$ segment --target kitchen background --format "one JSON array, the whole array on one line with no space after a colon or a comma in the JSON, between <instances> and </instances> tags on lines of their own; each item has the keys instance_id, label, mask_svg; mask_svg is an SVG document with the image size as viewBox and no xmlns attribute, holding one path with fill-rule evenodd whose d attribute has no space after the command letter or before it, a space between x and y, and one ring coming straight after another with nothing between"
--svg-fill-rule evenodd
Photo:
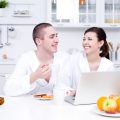
<instances>
[{"instance_id":1,"label":"kitchen background","mask_svg":"<svg viewBox=\"0 0 120 120\"><path fill-rule=\"evenodd\" d=\"M59 22L55 18L54 20L55 11L57 15L57 12L55 10L55 4L57 0L9 0L9 5L5 10L3 16L0 16L0 58L2 59L4 54L6 54L8 58L17 59L21 54L22 53L32 49L35 48L32 38L32 33L33 27L37 24L41 22L46 22L48 21L52 23L56 28L59 34L59 41L60 39L59 49L65 51L69 49L70 48L75 48L80 49L81 47L81 43L85 29L92 26L97 26L104 27L105 30L107 34L107 40L112 42L115 44L119 43L120 33L120 19L119 19L118 23L113 23L109 21L108 20L109 24L107 23L102 23L102 17L104 16L103 12L101 15L101 9L97 10L97 7L104 5L104 3L97 5L99 0L66 0L66 1L71 2L76 1L81 2L83 1L83 3L76 3L80 4L82 13L80 14L84 15L85 14L87 17L87 12L85 12L84 12L84 8L85 10L89 7L91 9L89 6L93 6L94 10L92 11L94 16L96 15L96 17L99 16L99 21L101 20L98 24L94 17L90 20L86 22L85 20L84 22L84 16L82 16L83 18L78 24L76 19L76 22L71 16L67 16L68 18L62 18L65 16L57 16L63 19ZM101 0L102 2L106 1L106 6L107 5L111 5L112 3L115 4L111 1L118 1L120 6L120 1L118 0ZM61 0L63 4L63 5L59 7L64 7L64 0ZM70 9L75 6L76 2L74 5L74 2ZM90 13L91 17L93 14L88 12L88 13L88 17ZM120 7L119 10L119 14L117 13L120 17ZM65 4L66 9L67 9L67 5ZM76 5L76 8L80 6ZM85 9L83 6L87 6ZM63 13L64 15L64 11L60 11ZM19 13L19 12L23 12L24 13ZM93 5L95 5L95 9ZM58 10L58 14L60 13ZM100 15L102 16L100 19ZM112 17L113 19L113 14ZM92 21L93 18L93 23ZM109 10L109 6L108 7Z\"/></svg>"},{"instance_id":2,"label":"kitchen background","mask_svg":"<svg viewBox=\"0 0 120 120\"><path fill-rule=\"evenodd\" d=\"M59 37L59 50L66 51L75 49L82 49L81 44L83 36L85 30L90 27L95 26L103 27L105 29L107 36L107 40L113 43L114 49L115 52L116 47L120 42L120 0L8 0L9 4L8 7L6 7L2 13L0 11L0 76L1 74L0 81L0 86L3 86L3 83L5 79L6 74L10 74L13 70L16 62L17 60L23 52L26 52L30 50L35 49L35 46L32 39L32 31L35 25L41 22L48 22L52 23L55 27L58 33ZM120 49L118 49L118 61L120 61L120 57L119 53Z\"/></svg>"}]
</instances>

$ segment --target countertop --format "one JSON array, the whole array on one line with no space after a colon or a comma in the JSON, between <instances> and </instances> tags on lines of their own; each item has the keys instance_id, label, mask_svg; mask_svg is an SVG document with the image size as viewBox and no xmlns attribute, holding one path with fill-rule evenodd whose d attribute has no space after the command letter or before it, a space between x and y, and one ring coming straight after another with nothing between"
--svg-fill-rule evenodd
<instances>
[{"instance_id":1,"label":"countertop","mask_svg":"<svg viewBox=\"0 0 120 120\"><path fill-rule=\"evenodd\" d=\"M16 64L16 60L11 58L12 59L0 59L0 65L15 65Z\"/></svg>"},{"instance_id":2,"label":"countertop","mask_svg":"<svg viewBox=\"0 0 120 120\"><path fill-rule=\"evenodd\" d=\"M32 96L21 96L19 97L5 97L5 102L4 104L0 106L0 119L3 120L111 120L120 119L120 118L109 117L103 116L100 115L95 113L93 109L96 105L81 105L75 106L70 104L66 102L64 102L61 104L56 104L54 100L41 100L37 99Z\"/></svg>"}]
</instances>

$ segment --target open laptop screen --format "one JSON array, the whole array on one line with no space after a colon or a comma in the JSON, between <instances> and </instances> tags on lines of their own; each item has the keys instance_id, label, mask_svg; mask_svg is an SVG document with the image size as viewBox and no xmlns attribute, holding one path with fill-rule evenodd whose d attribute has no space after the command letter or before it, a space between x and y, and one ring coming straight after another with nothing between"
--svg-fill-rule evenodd
<instances>
[{"instance_id":1,"label":"open laptop screen","mask_svg":"<svg viewBox=\"0 0 120 120\"><path fill-rule=\"evenodd\" d=\"M80 73L81 75L77 88L76 93L75 99L73 104L77 105L78 104L89 104L96 103L97 99L101 96L108 96L112 94L120 94L120 71L113 71L109 72L88 72Z\"/></svg>"}]
</instances>

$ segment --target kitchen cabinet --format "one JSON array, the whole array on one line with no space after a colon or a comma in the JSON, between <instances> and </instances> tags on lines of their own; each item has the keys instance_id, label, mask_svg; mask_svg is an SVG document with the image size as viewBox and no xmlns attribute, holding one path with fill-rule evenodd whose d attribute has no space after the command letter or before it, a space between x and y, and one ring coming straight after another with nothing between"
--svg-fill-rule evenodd
<instances>
[{"instance_id":1,"label":"kitchen cabinet","mask_svg":"<svg viewBox=\"0 0 120 120\"><path fill-rule=\"evenodd\" d=\"M73 2L73 6L72 4L71 6L73 10L69 9L71 10L70 13L68 9L68 14L72 14L73 15L69 18L58 18L59 10L58 4L59 5L57 0L48 0L48 20L54 24L58 25L56 26L62 26L60 27L65 26L63 27L68 26L76 27L79 26L88 26L96 24L97 21L96 20L97 7L96 6L96 1L95 1L92 3L91 4L89 0L88 1L84 0L70 0L70 2ZM65 14L63 13L65 12L67 8L67 4L66 7L64 11L61 4L61 12L63 12L59 14ZM68 17L67 12L65 16L67 15Z\"/></svg>"},{"instance_id":2,"label":"kitchen cabinet","mask_svg":"<svg viewBox=\"0 0 120 120\"><path fill-rule=\"evenodd\" d=\"M103 18L104 16L104 21L105 25L110 26L108 25L113 26L120 26L120 0L104 0L104 14Z\"/></svg>"},{"instance_id":3,"label":"kitchen cabinet","mask_svg":"<svg viewBox=\"0 0 120 120\"><path fill-rule=\"evenodd\" d=\"M15 61L4 60L0 60L0 95L4 95L3 88L6 81L6 78L13 72L15 65Z\"/></svg>"},{"instance_id":4,"label":"kitchen cabinet","mask_svg":"<svg viewBox=\"0 0 120 120\"><path fill-rule=\"evenodd\" d=\"M120 1L118 0L66 0L72 4L66 4L64 5L64 3L62 0L63 4L59 2L60 0L48 0L48 12L47 17L48 15L48 21L54 24L55 26L60 27L88 27L92 26L109 27L119 27L120 25ZM61 4L61 8L61 10L60 11L60 7L59 3ZM68 14L72 15L71 16L70 18ZM68 12L66 15L66 10ZM66 6L66 8L64 7L62 7L63 6ZM62 14L65 14L65 15L62 16ZM68 17L68 18L66 17L67 15ZM60 16L61 14L61 18ZM70 10L67 10L68 9Z\"/></svg>"}]
</instances>

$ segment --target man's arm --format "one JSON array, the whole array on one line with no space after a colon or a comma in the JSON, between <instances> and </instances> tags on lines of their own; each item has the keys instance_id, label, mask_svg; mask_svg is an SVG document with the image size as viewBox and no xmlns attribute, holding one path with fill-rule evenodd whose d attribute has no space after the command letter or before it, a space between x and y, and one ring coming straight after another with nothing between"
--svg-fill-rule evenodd
<instances>
[{"instance_id":1,"label":"man's arm","mask_svg":"<svg viewBox=\"0 0 120 120\"><path fill-rule=\"evenodd\" d=\"M15 69L12 75L7 79L4 89L5 94L11 96L15 96L25 94L29 92L30 91L35 88L35 84L30 84L30 74L32 71L30 68L29 64L28 63L28 59L27 61L26 57L22 56L16 65Z\"/></svg>"}]
</instances>

